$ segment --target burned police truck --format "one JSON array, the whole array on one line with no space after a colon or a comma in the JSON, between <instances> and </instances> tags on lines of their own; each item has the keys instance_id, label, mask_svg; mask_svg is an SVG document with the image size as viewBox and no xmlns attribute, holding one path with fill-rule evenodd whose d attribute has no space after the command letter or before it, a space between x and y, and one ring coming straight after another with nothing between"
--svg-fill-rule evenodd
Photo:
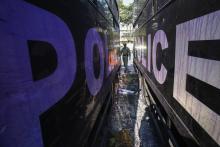
<instances>
[{"instance_id":1,"label":"burned police truck","mask_svg":"<svg viewBox=\"0 0 220 147\"><path fill-rule=\"evenodd\" d=\"M135 64L142 79L142 88L148 91L150 99L150 104L158 117L159 123L163 123L168 131L168 136L172 132L169 142L183 146L201 146L205 147L210 146L220 146L220 2L217 0L134 0L134 37L136 55Z\"/></svg>"},{"instance_id":2,"label":"burned police truck","mask_svg":"<svg viewBox=\"0 0 220 147\"><path fill-rule=\"evenodd\" d=\"M119 17L118 8L116 0L28 0L22 1L18 0L1 0L0 9L0 116L0 147L60 147L87 146L88 140L96 134L97 127L101 125L102 121L97 121L99 116L104 117L106 110L110 104L112 85L117 70L119 66L117 51L119 48Z\"/></svg>"}]
</instances>

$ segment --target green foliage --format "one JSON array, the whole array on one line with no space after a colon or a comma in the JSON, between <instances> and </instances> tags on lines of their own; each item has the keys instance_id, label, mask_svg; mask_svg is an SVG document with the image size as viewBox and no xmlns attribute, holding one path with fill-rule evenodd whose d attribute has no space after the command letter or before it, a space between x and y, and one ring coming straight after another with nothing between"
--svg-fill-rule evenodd
<instances>
[{"instance_id":1,"label":"green foliage","mask_svg":"<svg viewBox=\"0 0 220 147\"><path fill-rule=\"evenodd\" d=\"M119 0L118 7L119 5L119 10L120 22L124 24L128 24L132 23L133 11L133 3L127 6L128 5L124 5L122 0Z\"/></svg>"}]
</instances>

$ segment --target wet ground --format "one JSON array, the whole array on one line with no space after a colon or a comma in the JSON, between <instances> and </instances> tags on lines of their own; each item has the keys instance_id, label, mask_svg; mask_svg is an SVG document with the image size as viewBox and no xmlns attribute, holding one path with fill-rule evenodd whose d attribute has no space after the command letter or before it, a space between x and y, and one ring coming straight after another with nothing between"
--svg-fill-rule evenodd
<instances>
[{"instance_id":1,"label":"wet ground","mask_svg":"<svg viewBox=\"0 0 220 147\"><path fill-rule=\"evenodd\" d=\"M120 70L119 79L115 86L115 93L110 111L105 124L102 130L102 143L97 146L118 147L161 147L160 138L159 138L153 122L150 116L149 112L150 112L147 104L146 97L144 97L139 89L139 79L138 75L135 71L133 65L131 64L126 72L124 67L122 66Z\"/></svg>"}]
</instances>

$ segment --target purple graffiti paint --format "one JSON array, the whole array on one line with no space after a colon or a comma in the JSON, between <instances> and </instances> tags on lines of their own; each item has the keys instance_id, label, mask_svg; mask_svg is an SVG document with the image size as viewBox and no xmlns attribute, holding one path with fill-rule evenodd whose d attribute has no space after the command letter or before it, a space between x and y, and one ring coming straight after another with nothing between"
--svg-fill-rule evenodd
<instances>
[{"instance_id":1,"label":"purple graffiti paint","mask_svg":"<svg viewBox=\"0 0 220 147\"><path fill-rule=\"evenodd\" d=\"M0 45L0 122L0 147L42 147L43 143L41 133L40 122L39 118L40 114L47 110L64 96L71 86L74 80L76 71L76 56L73 38L66 24L56 16L42 9L36 7L23 1L9 0L1 0L0 11L0 36L1 40ZM52 74L38 81L33 81L30 60L27 43L27 40L37 40L50 43L56 51L57 55L57 67Z\"/></svg>"},{"instance_id":2,"label":"purple graffiti paint","mask_svg":"<svg viewBox=\"0 0 220 147\"><path fill-rule=\"evenodd\" d=\"M99 91L102 86L103 81L104 77L104 53L102 40L99 34L96 30L95 28L92 28L88 30L85 41L85 67L87 84L90 92L94 97ZM94 45L97 45L99 50L100 62L100 67L99 76L97 79L95 76L93 66L93 53Z\"/></svg>"}]
</instances>

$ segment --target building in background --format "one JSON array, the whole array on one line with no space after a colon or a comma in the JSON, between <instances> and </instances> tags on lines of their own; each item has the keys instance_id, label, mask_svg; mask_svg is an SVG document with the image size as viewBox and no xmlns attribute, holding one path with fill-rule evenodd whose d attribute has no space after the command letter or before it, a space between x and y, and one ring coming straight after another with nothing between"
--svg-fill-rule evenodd
<instances>
[{"instance_id":1,"label":"building in background","mask_svg":"<svg viewBox=\"0 0 220 147\"><path fill-rule=\"evenodd\" d=\"M133 25L131 24L126 24L120 23L120 42L121 44L126 43L133 43L133 34L132 36L133 32Z\"/></svg>"}]
</instances>

